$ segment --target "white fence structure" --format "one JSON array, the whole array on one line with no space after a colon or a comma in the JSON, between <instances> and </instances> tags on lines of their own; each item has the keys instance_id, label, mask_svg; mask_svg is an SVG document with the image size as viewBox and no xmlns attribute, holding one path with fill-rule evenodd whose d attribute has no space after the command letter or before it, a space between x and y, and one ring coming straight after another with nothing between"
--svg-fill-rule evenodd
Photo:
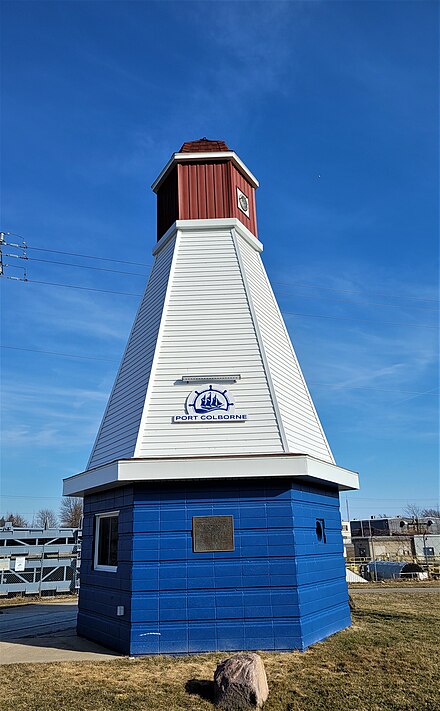
<instances>
[{"instance_id":1,"label":"white fence structure","mask_svg":"<svg viewBox=\"0 0 440 711\"><path fill-rule=\"evenodd\" d=\"M0 531L0 596L25 595L42 595L74 592L79 585L78 574L78 559L80 551L80 531L76 528L15 528L8 521Z\"/></svg>"}]
</instances>

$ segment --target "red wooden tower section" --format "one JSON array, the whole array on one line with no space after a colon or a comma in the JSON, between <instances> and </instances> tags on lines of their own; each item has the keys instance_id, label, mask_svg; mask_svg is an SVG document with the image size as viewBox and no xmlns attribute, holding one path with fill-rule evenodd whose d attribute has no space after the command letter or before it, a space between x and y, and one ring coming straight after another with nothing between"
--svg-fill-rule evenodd
<instances>
[{"instance_id":1,"label":"red wooden tower section","mask_svg":"<svg viewBox=\"0 0 440 711\"><path fill-rule=\"evenodd\" d=\"M256 238L257 228L255 197L255 191L259 184L257 180L237 156L224 142L203 138L198 140L184 143L179 152L174 154L152 187L157 194L157 236L159 240L176 220L235 218L241 221Z\"/></svg>"}]
</instances>

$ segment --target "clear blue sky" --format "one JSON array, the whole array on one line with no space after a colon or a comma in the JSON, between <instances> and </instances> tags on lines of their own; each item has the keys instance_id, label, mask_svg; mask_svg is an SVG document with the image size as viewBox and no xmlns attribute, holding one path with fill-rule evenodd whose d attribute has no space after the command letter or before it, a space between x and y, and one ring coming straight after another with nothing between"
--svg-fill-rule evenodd
<instances>
[{"instance_id":1,"label":"clear blue sky","mask_svg":"<svg viewBox=\"0 0 440 711\"><path fill-rule=\"evenodd\" d=\"M85 468L138 302L138 297L36 284L41 281L141 294L149 268L37 251L43 248L150 264L155 237L155 196L148 188L172 153L185 141L205 137L227 141L260 180L258 215L265 262L316 405L339 465L360 471L362 490L349 496L352 516L400 512L408 501L434 507L438 500L438 451L437 308L439 175L438 170L438 3L423 2L2 2L2 229L23 235L29 246L27 268L29 283L2 279L3 473L1 511L20 511L29 518L42 506L58 508L63 478ZM140 277L37 261L49 259L137 273ZM5 273L20 276L21 270L9 266ZM11 257L5 263L22 263Z\"/></svg>"}]
</instances>

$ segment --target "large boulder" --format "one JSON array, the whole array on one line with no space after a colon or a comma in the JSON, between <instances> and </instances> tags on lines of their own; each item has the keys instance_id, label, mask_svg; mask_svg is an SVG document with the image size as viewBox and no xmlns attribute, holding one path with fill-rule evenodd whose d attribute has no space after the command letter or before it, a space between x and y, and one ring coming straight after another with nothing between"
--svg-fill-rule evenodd
<instances>
[{"instance_id":1,"label":"large boulder","mask_svg":"<svg viewBox=\"0 0 440 711\"><path fill-rule=\"evenodd\" d=\"M214 673L214 698L216 705L225 711L245 711L249 709L261 708L267 698L269 693L266 675L263 662L260 656L254 653L242 653L233 656L221 662Z\"/></svg>"}]
</instances>

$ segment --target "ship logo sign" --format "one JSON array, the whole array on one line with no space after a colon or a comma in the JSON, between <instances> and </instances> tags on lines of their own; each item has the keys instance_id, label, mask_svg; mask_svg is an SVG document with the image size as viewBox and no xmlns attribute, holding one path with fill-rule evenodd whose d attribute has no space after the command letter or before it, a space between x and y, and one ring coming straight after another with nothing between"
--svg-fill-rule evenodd
<instances>
[{"instance_id":1,"label":"ship logo sign","mask_svg":"<svg viewBox=\"0 0 440 711\"><path fill-rule=\"evenodd\" d=\"M201 391L194 391L190 397L187 406L189 413L204 414L219 411L227 412L235 405L230 400L227 394L227 390L222 391L213 385L209 385L209 388Z\"/></svg>"},{"instance_id":2,"label":"ship logo sign","mask_svg":"<svg viewBox=\"0 0 440 711\"><path fill-rule=\"evenodd\" d=\"M236 412L235 407L235 398L220 384L213 383L204 385L201 390L193 390L187 397L185 401L184 413L172 415L172 423L191 423L210 424L224 422L244 422L248 419L248 415L244 413Z\"/></svg>"}]
</instances>

